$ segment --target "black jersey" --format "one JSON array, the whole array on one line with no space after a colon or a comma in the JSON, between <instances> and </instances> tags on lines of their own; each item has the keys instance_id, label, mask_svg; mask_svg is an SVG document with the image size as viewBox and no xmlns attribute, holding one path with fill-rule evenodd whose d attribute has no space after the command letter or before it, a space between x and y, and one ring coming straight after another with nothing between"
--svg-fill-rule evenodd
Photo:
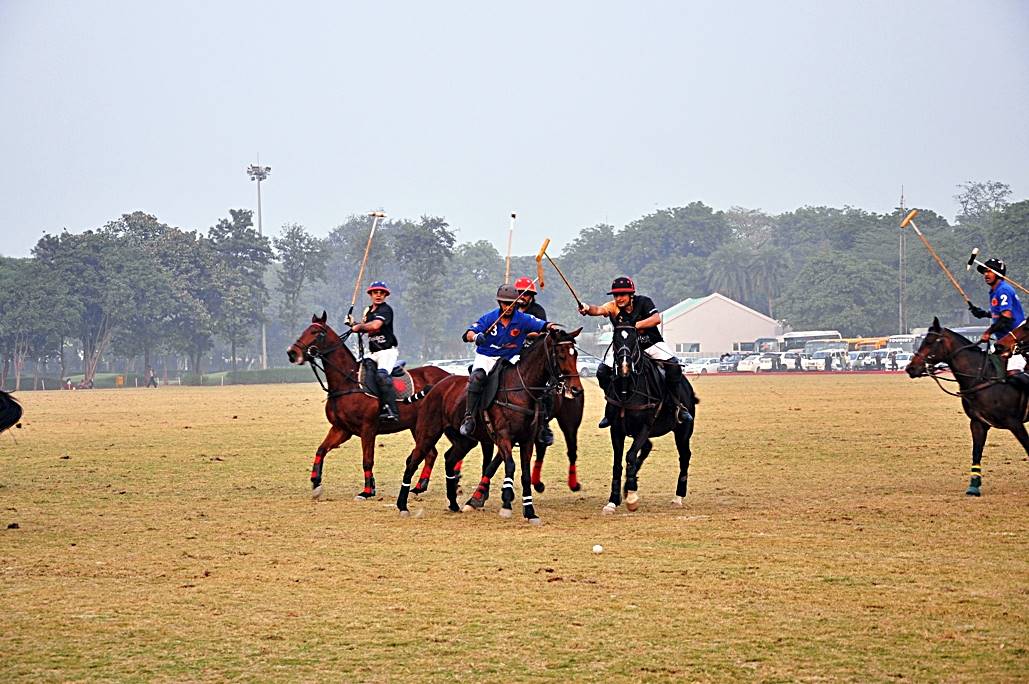
<instances>
[{"instance_id":1,"label":"black jersey","mask_svg":"<svg viewBox=\"0 0 1029 684\"><path fill-rule=\"evenodd\" d=\"M367 333L370 351L374 353L386 349L397 347L398 341L394 334L393 327L394 314L392 308L384 302L376 307L369 307L365 312L363 322L378 320L382 321L382 325L378 330Z\"/></svg>"},{"instance_id":2,"label":"black jersey","mask_svg":"<svg viewBox=\"0 0 1029 684\"><path fill-rule=\"evenodd\" d=\"M533 298L528 306L520 310L541 320L547 320L545 309Z\"/></svg>"},{"instance_id":3,"label":"black jersey","mask_svg":"<svg viewBox=\"0 0 1029 684\"><path fill-rule=\"evenodd\" d=\"M619 309L613 300L601 306L611 322L615 326L634 326L639 321L646 319L659 311L649 297L641 295L633 295L629 306L624 309ZM647 348L658 342L664 341L658 326L638 330L638 335L641 348Z\"/></svg>"}]
</instances>

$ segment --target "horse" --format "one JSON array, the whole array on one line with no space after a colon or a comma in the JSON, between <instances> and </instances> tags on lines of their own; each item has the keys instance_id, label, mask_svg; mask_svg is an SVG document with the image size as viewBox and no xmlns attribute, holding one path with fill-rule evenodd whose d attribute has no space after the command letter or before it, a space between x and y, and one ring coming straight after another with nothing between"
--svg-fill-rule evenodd
<instances>
[{"instance_id":1,"label":"horse","mask_svg":"<svg viewBox=\"0 0 1029 684\"><path fill-rule=\"evenodd\" d=\"M413 385L413 394L408 398L398 402L399 420L389 421L379 419L379 400L367 392L359 377L359 363L345 343L350 331L341 338L326 322L327 314L323 311L321 317L312 316L312 322L286 351L290 363L302 365L309 360L319 382L318 369L319 362L327 384L322 385L327 393L326 416L331 425L330 430L317 449L311 473L312 497L316 499L321 496L324 461L326 454L356 434L361 440L364 487L354 500L366 500L376 496L376 486L373 472L376 435L416 429L419 402L434 385L451 375L432 365L409 370Z\"/></svg>"},{"instance_id":2,"label":"horse","mask_svg":"<svg viewBox=\"0 0 1029 684\"><path fill-rule=\"evenodd\" d=\"M1013 354L1021 354L1029 360L1029 328L1024 321L995 342L995 350L1002 358L1006 359L1010 358Z\"/></svg>"},{"instance_id":3,"label":"horse","mask_svg":"<svg viewBox=\"0 0 1029 684\"><path fill-rule=\"evenodd\" d=\"M23 414L23 410L19 402L10 394L4 391L0 390L0 434L13 426L20 427L19 421Z\"/></svg>"},{"instance_id":4,"label":"horse","mask_svg":"<svg viewBox=\"0 0 1029 684\"><path fill-rule=\"evenodd\" d=\"M533 503L530 471L530 462L539 423L539 398L553 379L559 382L566 397L571 398L583 392L577 371L575 340L581 329L570 332L555 329L541 335L531 347L523 352L518 363L500 368L496 397L481 413L472 437L464 437L458 432L465 413L468 379L460 375L443 379L423 401L415 434L416 444L407 460L397 504L401 516L409 515L407 504L413 474L423 460L435 457L434 446L445 433L452 445L444 455L448 509L453 512L460 511L457 501L457 465L477 442L492 441L497 447L497 453L485 468L479 484L466 505L466 510L482 509L492 476L502 461L505 467L500 517L511 517L514 494L514 443L519 443L520 453L523 515L530 524L541 524Z\"/></svg>"},{"instance_id":5,"label":"horse","mask_svg":"<svg viewBox=\"0 0 1029 684\"><path fill-rule=\"evenodd\" d=\"M948 393L961 398L964 411L969 418L972 438L972 462L967 496L981 496L981 459L988 432L991 427L1006 429L1012 432L1029 456L1029 436L1024 425L1029 418L1029 391L1006 378L1004 369L995 366L987 353L980 349L978 343L970 341L956 332L942 327L935 317L922 343L905 369L910 378L929 375L940 384L934 369L937 364L947 364L960 388L956 393L939 386Z\"/></svg>"},{"instance_id":6,"label":"horse","mask_svg":"<svg viewBox=\"0 0 1029 684\"><path fill-rule=\"evenodd\" d=\"M569 465L567 479L568 488L573 492L582 491L577 472L577 432L582 422L584 407L584 393L577 393L571 398L566 397L564 392L555 385L553 416L556 420L564 437ZM535 491L541 493L546 489L542 479L542 468L548 446L537 439L535 446L535 457L531 474L531 483ZM411 493L418 495L427 491L435 459L427 457L417 482L411 489ZM494 452L492 442L486 441L481 444L483 456L483 471L493 459ZM460 480L462 460L455 464L457 479Z\"/></svg>"},{"instance_id":7,"label":"horse","mask_svg":"<svg viewBox=\"0 0 1029 684\"><path fill-rule=\"evenodd\" d=\"M585 401L583 392L578 394L569 399L562 391L555 395L553 416L556 420L564 437L568 462L567 485L572 492L579 492L582 488L577 476L577 432L582 421ZM535 491L542 493L546 487L541 478L542 468L548 446L542 442L536 441L536 453L531 476L531 482Z\"/></svg>"},{"instance_id":8,"label":"horse","mask_svg":"<svg viewBox=\"0 0 1029 684\"><path fill-rule=\"evenodd\" d=\"M687 492L688 470L692 454L690 444L695 421L677 422L677 408L675 399L668 396L655 364L640 348L637 330L632 326L615 326L613 333L613 356L615 367L606 395L605 415L610 425L613 454L612 480L610 498L601 511L605 514L613 514L621 503L621 495L624 490L626 507L630 512L639 508L638 484L637 479L639 470L653 448L651 438L673 433L679 460L679 473L673 505L680 507ZM687 410L695 417L699 400L684 377L688 392ZM626 435L634 438L625 456L625 480L622 486L622 461Z\"/></svg>"}]
</instances>

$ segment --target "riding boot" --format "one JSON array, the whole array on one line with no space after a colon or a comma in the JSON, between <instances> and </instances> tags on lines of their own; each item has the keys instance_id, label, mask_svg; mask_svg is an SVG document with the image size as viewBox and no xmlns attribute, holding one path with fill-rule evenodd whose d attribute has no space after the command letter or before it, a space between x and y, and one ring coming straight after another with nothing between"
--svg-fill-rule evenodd
<instances>
[{"instance_id":1,"label":"riding boot","mask_svg":"<svg viewBox=\"0 0 1029 684\"><path fill-rule=\"evenodd\" d=\"M611 384L611 380L613 368L601 362L598 366L596 376L599 385L605 396ZM598 424L598 428L602 429L610 427L610 422L605 414Z\"/></svg>"},{"instance_id":2,"label":"riding boot","mask_svg":"<svg viewBox=\"0 0 1029 684\"><path fill-rule=\"evenodd\" d=\"M376 376L381 398L382 405L380 417L385 420L391 421L395 421L399 420L399 411L397 405L397 399L396 390L391 377L384 371L379 371Z\"/></svg>"},{"instance_id":3,"label":"riding boot","mask_svg":"<svg viewBox=\"0 0 1029 684\"><path fill-rule=\"evenodd\" d=\"M1007 382L1013 386L1025 392L1029 392L1029 375L1025 371L1008 376Z\"/></svg>"},{"instance_id":4,"label":"riding boot","mask_svg":"<svg viewBox=\"0 0 1029 684\"><path fill-rule=\"evenodd\" d=\"M471 437L475 431L476 423L475 417L478 411L484 383L486 379L486 374L484 370L480 369L475 369L469 378L467 393L467 399L466 412L462 423L460 427L460 434L466 437Z\"/></svg>"},{"instance_id":5,"label":"riding boot","mask_svg":"<svg viewBox=\"0 0 1029 684\"><path fill-rule=\"evenodd\" d=\"M689 395L685 386L681 368L678 363L668 361L665 365L665 376L666 388L669 395L676 403L677 408L676 413L676 421L680 423L685 422L692 421L693 417L687 407L689 400Z\"/></svg>"}]
</instances>

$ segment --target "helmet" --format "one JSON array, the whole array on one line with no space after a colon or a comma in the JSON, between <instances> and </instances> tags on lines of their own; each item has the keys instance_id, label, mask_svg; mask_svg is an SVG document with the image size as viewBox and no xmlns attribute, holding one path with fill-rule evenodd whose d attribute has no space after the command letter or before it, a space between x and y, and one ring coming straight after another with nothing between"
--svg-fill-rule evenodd
<instances>
[{"instance_id":1,"label":"helmet","mask_svg":"<svg viewBox=\"0 0 1029 684\"><path fill-rule=\"evenodd\" d=\"M518 290L513 286L509 284L504 284L499 287L497 291L496 299L498 302L509 303L515 302L518 298Z\"/></svg>"},{"instance_id":2,"label":"helmet","mask_svg":"<svg viewBox=\"0 0 1029 684\"><path fill-rule=\"evenodd\" d=\"M514 282L514 287L518 292L535 295L537 292L534 281L527 277L520 277Z\"/></svg>"},{"instance_id":3,"label":"helmet","mask_svg":"<svg viewBox=\"0 0 1029 684\"><path fill-rule=\"evenodd\" d=\"M1003 276L1006 275L1006 265L1002 260L994 258L990 258L983 264L977 266L977 270L981 273L985 273L989 268Z\"/></svg>"},{"instance_id":4,"label":"helmet","mask_svg":"<svg viewBox=\"0 0 1029 684\"><path fill-rule=\"evenodd\" d=\"M389 288L385 282L380 280L378 280L371 283L368 288L366 292L370 293L375 290L381 290L385 291L387 295L391 294Z\"/></svg>"},{"instance_id":5,"label":"helmet","mask_svg":"<svg viewBox=\"0 0 1029 684\"><path fill-rule=\"evenodd\" d=\"M611 286L611 290L607 294L630 294L635 293L636 289L633 280L625 275L614 279Z\"/></svg>"}]
</instances>

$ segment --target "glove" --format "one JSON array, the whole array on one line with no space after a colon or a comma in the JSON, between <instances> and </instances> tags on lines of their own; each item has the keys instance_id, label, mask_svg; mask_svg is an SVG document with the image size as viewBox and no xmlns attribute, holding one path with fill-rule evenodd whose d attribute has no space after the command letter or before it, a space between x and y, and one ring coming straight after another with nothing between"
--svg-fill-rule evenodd
<instances>
[{"instance_id":1,"label":"glove","mask_svg":"<svg viewBox=\"0 0 1029 684\"><path fill-rule=\"evenodd\" d=\"M478 346L486 346L486 336L482 333L477 333L474 339L474 343Z\"/></svg>"},{"instance_id":2,"label":"glove","mask_svg":"<svg viewBox=\"0 0 1029 684\"><path fill-rule=\"evenodd\" d=\"M579 303L578 309L579 313L584 316L588 313L589 309L589 305L582 302Z\"/></svg>"},{"instance_id":3,"label":"glove","mask_svg":"<svg viewBox=\"0 0 1029 684\"><path fill-rule=\"evenodd\" d=\"M352 316L348 314L346 318L345 324L349 327L353 328L354 324L354 320Z\"/></svg>"},{"instance_id":4,"label":"glove","mask_svg":"<svg viewBox=\"0 0 1029 684\"><path fill-rule=\"evenodd\" d=\"M970 301L968 303L968 308L972 315L978 318L990 318L991 314L983 309L977 306Z\"/></svg>"}]
</instances>

